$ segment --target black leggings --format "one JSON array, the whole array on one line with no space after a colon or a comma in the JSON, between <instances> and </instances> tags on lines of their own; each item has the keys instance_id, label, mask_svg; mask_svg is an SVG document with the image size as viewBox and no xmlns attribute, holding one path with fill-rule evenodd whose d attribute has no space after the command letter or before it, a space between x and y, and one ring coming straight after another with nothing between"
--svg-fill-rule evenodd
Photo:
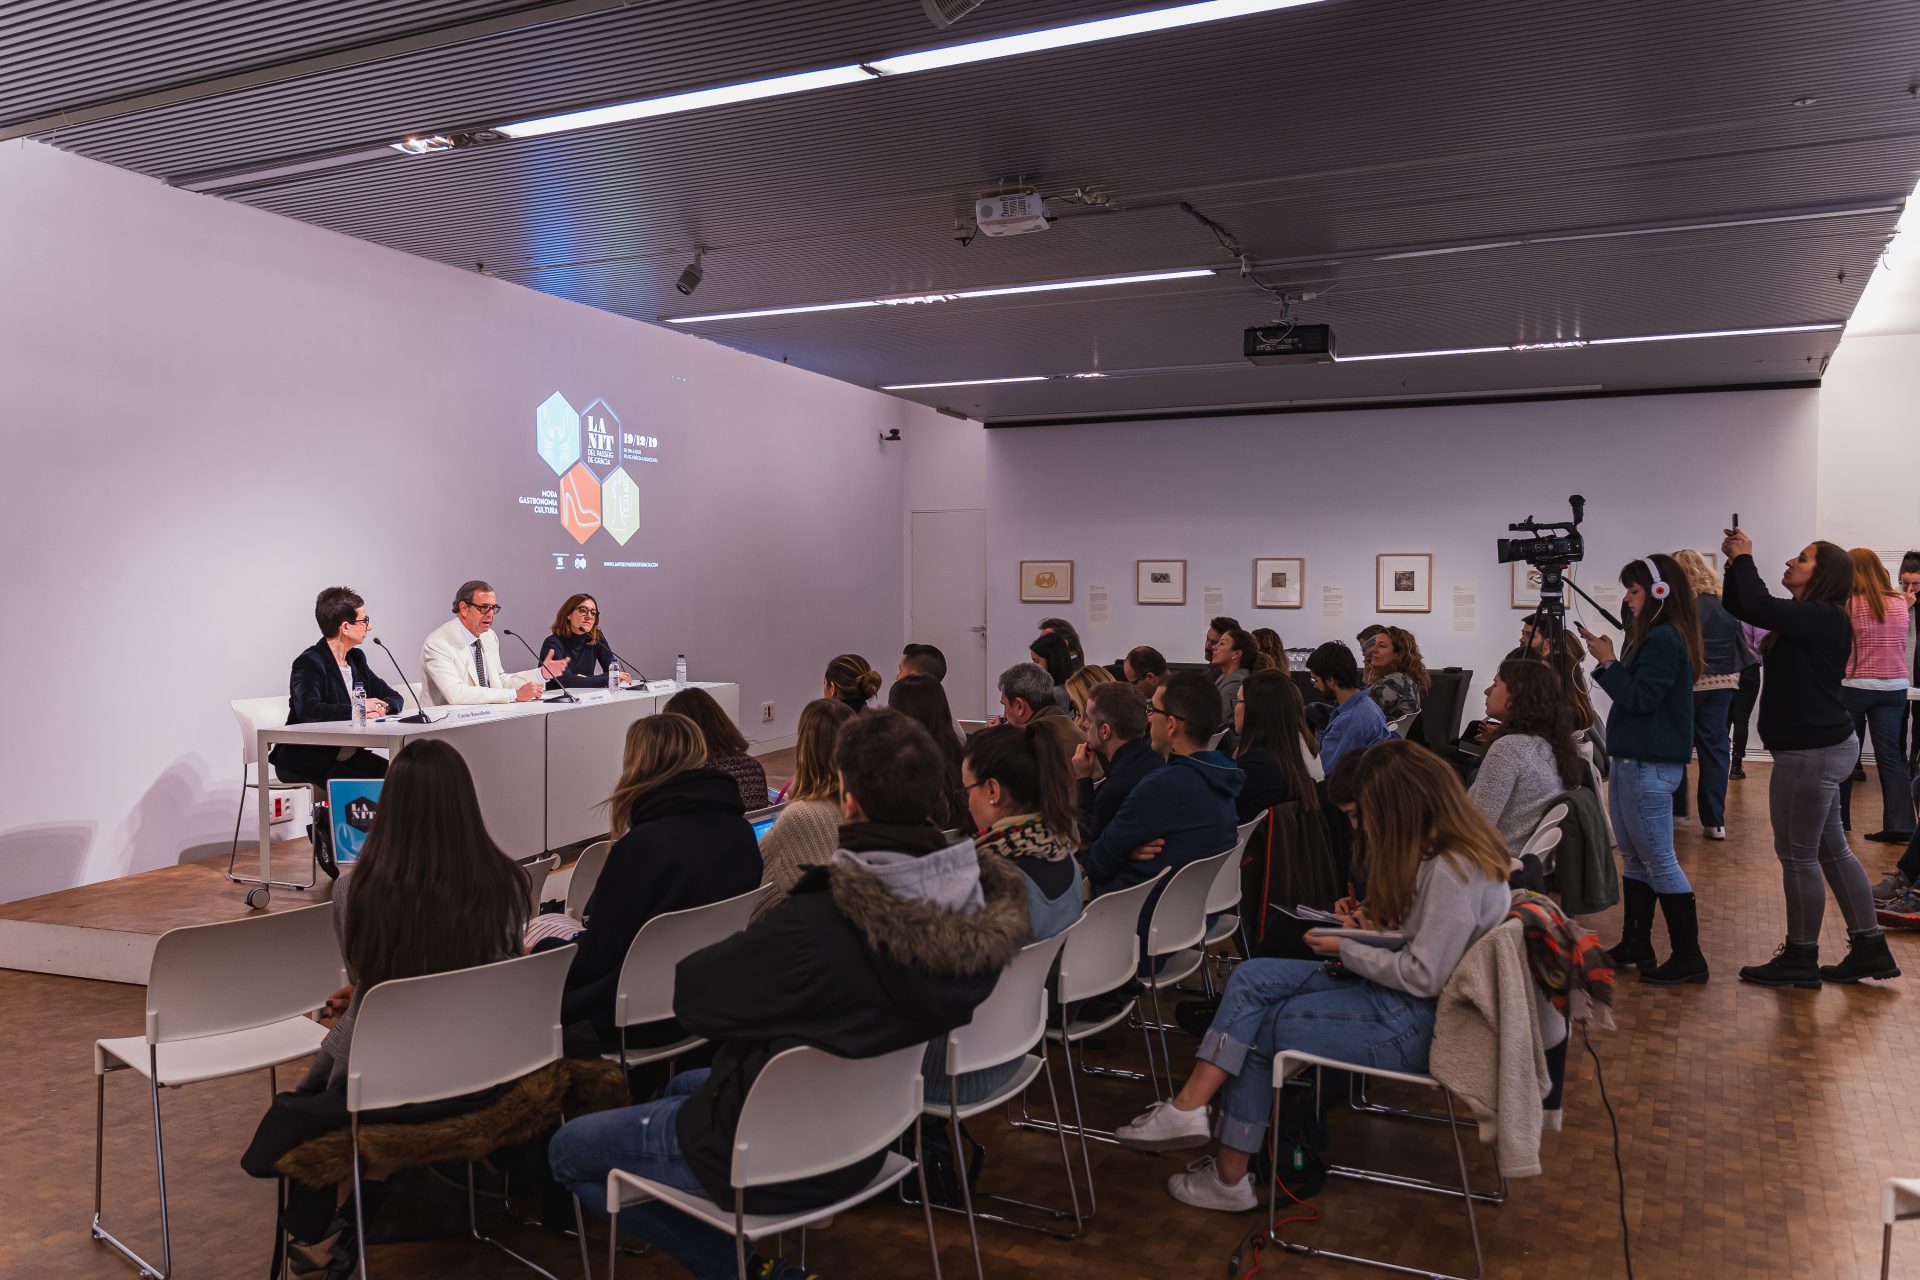
<instances>
[{"instance_id":1,"label":"black leggings","mask_svg":"<svg viewBox=\"0 0 1920 1280\"><path fill-rule=\"evenodd\" d=\"M1747 749L1750 719L1757 703L1761 679L1761 667L1756 664L1742 669L1730 714L1732 725L1732 758L1736 763L1743 760Z\"/></svg>"}]
</instances>

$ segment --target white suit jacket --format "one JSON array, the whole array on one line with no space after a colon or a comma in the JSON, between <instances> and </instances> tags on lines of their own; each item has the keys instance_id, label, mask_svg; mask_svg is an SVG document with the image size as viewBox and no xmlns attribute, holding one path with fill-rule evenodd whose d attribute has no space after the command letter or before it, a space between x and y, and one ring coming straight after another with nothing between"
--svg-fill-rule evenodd
<instances>
[{"instance_id":1,"label":"white suit jacket","mask_svg":"<svg viewBox=\"0 0 1920 1280\"><path fill-rule=\"evenodd\" d=\"M422 664L430 694L439 705L499 703L516 702L515 690L521 685L544 680L537 671L505 672L500 661L500 642L492 628L477 637L485 657L490 684L486 688L478 684L472 648L475 638L455 616L429 634L423 646Z\"/></svg>"}]
</instances>

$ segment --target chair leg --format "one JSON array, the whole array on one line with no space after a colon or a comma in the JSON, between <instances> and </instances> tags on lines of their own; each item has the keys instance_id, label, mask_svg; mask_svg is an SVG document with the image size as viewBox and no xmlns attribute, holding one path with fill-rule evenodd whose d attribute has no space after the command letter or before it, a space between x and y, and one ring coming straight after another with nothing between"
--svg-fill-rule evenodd
<instances>
[{"instance_id":1,"label":"chair leg","mask_svg":"<svg viewBox=\"0 0 1920 1280\"><path fill-rule=\"evenodd\" d=\"M958 1079L949 1073L949 1125L951 1149L953 1153L955 1173L962 1186L964 1206L975 1264L977 1280L984 1280L984 1268L979 1246L970 1182L957 1110Z\"/></svg>"},{"instance_id":2,"label":"chair leg","mask_svg":"<svg viewBox=\"0 0 1920 1280\"><path fill-rule=\"evenodd\" d=\"M514 1251L498 1238L481 1231L477 1216L477 1195L474 1162L467 1163L467 1199L470 1235L474 1240L484 1242L546 1280L559 1280L538 1264Z\"/></svg>"},{"instance_id":3,"label":"chair leg","mask_svg":"<svg viewBox=\"0 0 1920 1280\"><path fill-rule=\"evenodd\" d=\"M584 1280L592 1280L590 1255L582 1205L577 1195L571 1197L576 1233L581 1253L582 1273Z\"/></svg>"},{"instance_id":4,"label":"chair leg","mask_svg":"<svg viewBox=\"0 0 1920 1280\"><path fill-rule=\"evenodd\" d=\"M1466 1209L1476 1260L1475 1280L1480 1280L1484 1275L1484 1259L1477 1227L1477 1216L1474 1204L1474 1197L1468 1175L1455 1108L1451 1092L1443 1087L1441 1091L1446 1101L1450 1129L1461 1179L1461 1193Z\"/></svg>"},{"instance_id":5,"label":"chair leg","mask_svg":"<svg viewBox=\"0 0 1920 1280\"><path fill-rule=\"evenodd\" d=\"M1070 1194L1070 1200L1076 1225L1075 1232L1076 1238L1084 1228L1084 1221L1081 1216L1076 1185L1067 1144L1062 1114L1053 1077L1050 1058L1043 1038L1042 1045L1043 1073L1048 1081L1049 1092L1056 1132L1059 1139L1063 1163Z\"/></svg>"},{"instance_id":6,"label":"chair leg","mask_svg":"<svg viewBox=\"0 0 1920 1280\"><path fill-rule=\"evenodd\" d=\"M930 1197L926 1179L923 1142L924 1136L917 1119L914 1125L916 1143L915 1162L931 1260L934 1280L942 1280L938 1251L938 1246Z\"/></svg>"},{"instance_id":7,"label":"chair leg","mask_svg":"<svg viewBox=\"0 0 1920 1280\"><path fill-rule=\"evenodd\" d=\"M744 1227L744 1190L736 1188L735 1195L735 1239L738 1280L749 1280L747 1268L746 1239Z\"/></svg>"},{"instance_id":8,"label":"chair leg","mask_svg":"<svg viewBox=\"0 0 1920 1280\"><path fill-rule=\"evenodd\" d=\"M1088 1136L1084 1121L1072 1063L1071 1042L1063 1039L1064 1070L1068 1080L1075 1113L1075 1126L1081 1147L1089 1197L1088 1216L1093 1217L1098 1210L1087 1140ZM1048 1066L1050 1089L1052 1088L1050 1062ZM1071 1170L1069 1166L1069 1179L1071 1183ZM1056 1121L1060 1118L1056 1109ZM1055 1096L1057 1106L1057 1092Z\"/></svg>"},{"instance_id":9,"label":"chair leg","mask_svg":"<svg viewBox=\"0 0 1920 1280\"><path fill-rule=\"evenodd\" d=\"M1883 1224L1883 1248L1879 1275L1881 1280L1889 1280L1890 1256L1892 1233L1892 1223Z\"/></svg>"},{"instance_id":10,"label":"chair leg","mask_svg":"<svg viewBox=\"0 0 1920 1280\"><path fill-rule=\"evenodd\" d=\"M238 838L246 807L247 792L251 789L244 779L237 810L227 874L230 881L234 879L233 872L237 857Z\"/></svg>"},{"instance_id":11,"label":"chair leg","mask_svg":"<svg viewBox=\"0 0 1920 1280\"><path fill-rule=\"evenodd\" d=\"M356 1113L350 1119L351 1168L358 1261L358 1272L355 1280L371 1280L366 1254L366 1227L363 1208L363 1190L358 1142L358 1118Z\"/></svg>"},{"instance_id":12,"label":"chair leg","mask_svg":"<svg viewBox=\"0 0 1920 1280\"><path fill-rule=\"evenodd\" d=\"M1160 1043L1161 1063L1166 1073L1167 1088L1169 1096L1177 1089L1166 1038L1166 1025L1161 1005L1159 985L1155 985L1152 989L1154 1012L1154 1020L1158 1027L1157 1033ZM1156 1098L1160 1094L1156 1088Z\"/></svg>"}]
</instances>

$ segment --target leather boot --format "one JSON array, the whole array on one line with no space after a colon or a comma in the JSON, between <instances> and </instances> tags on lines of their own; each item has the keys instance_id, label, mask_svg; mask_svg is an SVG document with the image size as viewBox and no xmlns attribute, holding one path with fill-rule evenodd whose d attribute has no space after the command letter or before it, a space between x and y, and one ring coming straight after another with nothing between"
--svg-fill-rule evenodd
<instances>
[{"instance_id":1,"label":"leather boot","mask_svg":"<svg viewBox=\"0 0 1920 1280\"><path fill-rule=\"evenodd\" d=\"M1652 966L1656 958L1651 942L1651 932L1657 897L1651 885L1633 878L1623 877L1623 909L1622 932L1619 942L1607 950L1608 959L1615 970Z\"/></svg>"},{"instance_id":2,"label":"leather boot","mask_svg":"<svg viewBox=\"0 0 1920 1280\"><path fill-rule=\"evenodd\" d=\"M1665 917L1671 952L1667 961L1653 968L1642 967L1640 974L1642 983L1661 985L1704 985L1709 979L1709 969L1699 945L1696 895L1688 893L1658 894L1658 902Z\"/></svg>"},{"instance_id":3,"label":"leather boot","mask_svg":"<svg viewBox=\"0 0 1920 1280\"><path fill-rule=\"evenodd\" d=\"M1817 990L1821 984L1817 944L1797 944L1787 940L1776 952L1774 958L1765 964L1743 967L1739 974L1742 981L1776 987L1792 987Z\"/></svg>"},{"instance_id":4,"label":"leather boot","mask_svg":"<svg viewBox=\"0 0 1920 1280\"><path fill-rule=\"evenodd\" d=\"M1850 935L1848 954L1839 965L1819 966L1819 976L1824 982L1855 983L1867 978L1885 980L1898 977L1901 972L1890 953L1886 933L1877 932L1870 936Z\"/></svg>"}]
</instances>

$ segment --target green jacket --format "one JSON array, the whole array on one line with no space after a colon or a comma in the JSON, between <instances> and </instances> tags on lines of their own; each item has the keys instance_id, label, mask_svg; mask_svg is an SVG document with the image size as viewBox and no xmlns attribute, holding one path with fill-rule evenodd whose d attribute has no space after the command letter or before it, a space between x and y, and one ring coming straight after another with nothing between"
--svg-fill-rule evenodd
<instances>
[{"instance_id":1,"label":"green jacket","mask_svg":"<svg viewBox=\"0 0 1920 1280\"><path fill-rule=\"evenodd\" d=\"M1686 763L1691 756L1693 741L1692 683L1694 678L1681 637L1671 626L1657 626L1620 661L1593 672L1593 680L1613 700L1605 728L1608 756L1654 763Z\"/></svg>"}]
</instances>

